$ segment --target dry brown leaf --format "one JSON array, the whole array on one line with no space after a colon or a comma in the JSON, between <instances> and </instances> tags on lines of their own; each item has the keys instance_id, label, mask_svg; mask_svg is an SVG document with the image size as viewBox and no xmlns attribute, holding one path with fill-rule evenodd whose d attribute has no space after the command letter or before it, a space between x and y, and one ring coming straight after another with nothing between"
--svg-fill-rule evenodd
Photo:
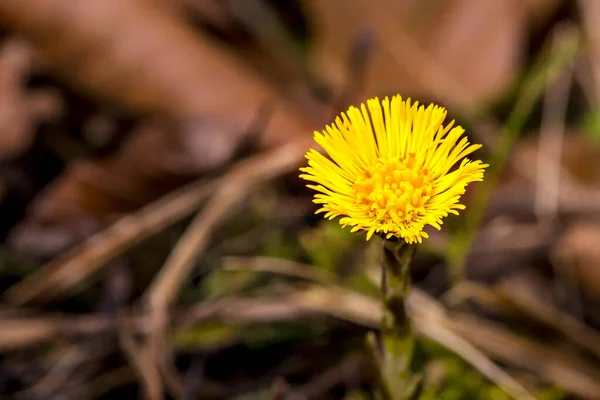
<instances>
[{"instance_id":1,"label":"dry brown leaf","mask_svg":"<svg viewBox=\"0 0 600 400\"><path fill-rule=\"evenodd\" d=\"M388 0L368 1L364 0L336 1L305 0L304 2L315 25L315 35L314 60L317 68L338 89L343 87L345 78L344 67L352 44L358 36L370 29L376 36L376 48L371 59L362 97L393 93L397 92L422 98L433 98L455 106L471 107L500 93L514 78L520 67L525 18L523 7L516 1L453 0L446 2L421 2L413 0L393 1Z\"/></svg>"},{"instance_id":2,"label":"dry brown leaf","mask_svg":"<svg viewBox=\"0 0 600 400\"><path fill-rule=\"evenodd\" d=\"M227 3L220 0L179 0L182 6L189 11L215 26L222 28L226 28L233 25L233 18L231 14L228 10Z\"/></svg>"},{"instance_id":3,"label":"dry brown leaf","mask_svg":"<svg viewBox=\"0 0 600 400\"><path fill-rule=\"evenodd\" d=\"M553 183L558 185L558 213L574 214L597 213L600 209L600 162L600 148L592 146L580 133L569 131L563 136L560 160L547 160L551 162L560 162L560 181ZM511 155L513 163L518 167L518 174L513 170L506 170L500 183L495 190L489 209L489 216L510 215L519 218L531 218L535 207L536 186L540 184L538 173L538 152L540 145L538 138L529 137L521 140L515 147ZM543 177L541 178L555 180L555 177Z\"/></svg>"},{"instance_id":4,"label":"dry brown leaf","mask_svg":"<svg viewBox=\"0 0 600 400\"><path fill-rule=\"evenodd\" d=\"M41 238L45 236L57 238L56 245L81 240L80 225L91 218L103 219L116 213L128 212L155 198L182 181L180 175L198 174L226 164L237 149L243 136L254 128L264 133L257 138L258 146L273 147L310 133L307 122L239 59L187 25L181 16L168 7L168 3L148 0L108 0L100 2L93 0L13 0L0 3L0 21L19 31L38 48L50 67L70 83L98 97L125 108L132 112L164 115L175 124L166 126L146 124L127 141L119 153L105 160L86 160L69 165L66 171L49 186L30 208L28 218L15 231L12 242L20 248L29 248L27 237ZM66 237L69 226L73 231L73 238Z\"/></svg>"},{"instance_id":5,"label":"dry brown leaf","mask_svg":"<svg viewBox=\"0 0 600 400\"><path fill-rule=\"evenodd\" d=\"M15 39L10 39L0 47L0 157L16 157L29 147L33 139L36 124L40 121L58 117L61 110L61 101L55 94L48 91L39 90L28 92L24 86L24 82L33 64L33 51L27 44Z\"/></svg>"},{"instance_id":6,"label":"dry brown leaf","mask_svg":"<svg viewBox=\"0 0 600 400\"><path fill-rule=\"evenodd\" d=\"M566 132L562 141L561 163L563 167L572 179L576 179L580 183L594 187L599 187L600 177L600 147L592 145L583 133L571 131ZM536 159L538 155L539 141L535 138L522 140L515 149L515 153L514 157L519 157L523 159L529 159L532 172L535 173L536 165Z\"/></svg>"},{"instance_id":7,"label":"dry brown leaf","mask_svg":"<svg viewBox=\"0 0 600 400\"><path fill-rule=\"evenodd\" d=\"M22 33L38 47L54 69L66 79L93 94L137 112L160 112L177 119L211 117L226 127L220 135L229 135L233 147L255 119L258 110L266 104L278 102L265 131L264 141L270 144L285 142L291 137L304 135L308 129L303 120L279 99L276 93L248 70L240 60L202 35L188 27L182 17L162 2L147 0L105 0L100 2L93 0L9 0L0 2L0 20Z\"/></svg>"},{"instance_id":8,"label":"dry brown leaf","mask_svg":"<svg viewBox=\"0 0 600 400\"><path fill-rule=\"evenodd\" d=\"M71 162L62 174L47 186L30 205L25 218L11 233L10 241L13 246L21 251L44 257L52 255L87 237L102 225L95 221L104 221L132 211L162 195L188 177L210 167L211 160L197 158L198 150L177 140L172 128L168 124L156 123L146 123L133 132L114 156L100 160L79 160ZM211 142L213 148L219 140ZM212 151L213 155L219 155L217 151Z\"/></svg>"},{"instance_id":9,"label":"dry brown leaf","mask_svg":"<svg viewBox=\"0 0 600 400\"><path fill-rule=\"evenodd\" d=\"M554 11L564 0L527 0L522 2L523 5L532 16L536 13L548 14Z\"/></svg>"},{"instance_id":10,"label":"dry brown leaf","mask_svg":"<svg viewBox=\"0 0 600 400\"><path fill-rule=\"evenodd\" d=\"M600 297L600 248L598 244L600 241L600 223L588 221L581 221L568 229L562 236L554 248L554 255L560 262L564 271L575 275L581 285L596 297Z\"/></svg>"}]
</instances>

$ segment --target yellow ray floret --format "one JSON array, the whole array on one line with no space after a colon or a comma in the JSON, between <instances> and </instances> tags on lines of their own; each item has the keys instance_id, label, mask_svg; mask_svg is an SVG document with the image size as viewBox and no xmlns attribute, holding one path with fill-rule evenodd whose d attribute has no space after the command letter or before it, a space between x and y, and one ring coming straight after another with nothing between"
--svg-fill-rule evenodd
<instances>
[{"instance_id":1,"label":"yellow ray floret","mask_svg":"<svg viewBox=\"0 0 600 400\"><path fill-rule=\"evenodd\" d=\"M409 243L419 242L428 237L424 229L427 224L440 229L443 217L465 208L459 201L468 183L482 180L487 165L478 160L470 160L465 157L482 146L469 144L467 137L463 137L464 129L451 122L444 126L446 109L432 104L425 108L395 95L390 101L387 97L381 103L377 97L369 100L359 108L351 107L322 132L315 132L314 139L325 151L329 158L312 148L307 154L308 166L301 169L301 178L313 182L309 187L317 191L313 202L321 205L317 212L324 212L326 218L332 219L339 216L342 226L352 226L352 231L367 232L367 241L376 232L389 238L396 235Z\"/></svg>"}]
</instances>

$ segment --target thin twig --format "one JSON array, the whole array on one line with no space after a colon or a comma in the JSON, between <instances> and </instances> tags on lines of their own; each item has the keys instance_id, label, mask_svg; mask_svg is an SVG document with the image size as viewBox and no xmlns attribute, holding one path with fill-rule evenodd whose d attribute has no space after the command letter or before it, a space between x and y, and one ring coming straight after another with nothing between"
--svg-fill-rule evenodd
<instances>
[{"instance_id":1,"label":"thin twig","mask_svg":"<svg viewBox=\"0 0 600 400\"><path fill-rule=\"evenodd\" d=\"M600 390L600 369L569 352L555 348L550 345L542 344L511 332L497 324L465 314L456 314L446 321L450 329L474 344L495 358L535 372L539 376L580 396L591 399L597 398Z\"/></svg>"},{"instance_id":2,"label":"thin twig","mask_svg":"<svg viewBox=\"0 0 600 400\"><path fill-rule=\"evenodd\" d=\"M526 285L516 280L512 279L500 284L497 289L503 301L513 305L530 316L561 332L574 343L591 352L600 358L600 333L586 325L572 316L550 305L545 303L531 294Z\"/></svg>"},{"instance_id":3,"label":"thin twig","mask_svg":"<svg viewBox=\"0 0 600 400\"><path fill-rule=\"evenodd\" d=\"M43 316L0 319L0 351L4 351L25 349L59 339L72 339L102 335L117 331L118 327L111 316L96 314L77 316L66 314L56 314ZM315 316L316 312L303 306L295 301L294 295L285 297L247 298L229 298L209 302L205 302L183 309L176 310L174 318L176 328L207 322L215 322L248 324L264 322L297 320ZM151 329L149 317L144 314L123 315L119 317L129 323L137 334L148 335Z\"/></svg>"},{"instance_id":4,"label":"thin twig","mask_svg":"<svg viewBox=\"0 0 600 400\"><path fill-rule=\"evenodd\" d=\"M418 289L413 288L408 299L409 310L412 315L415 328L421 333L457 354L481 373L504 390L515 399L535 399L532 395L517 381L493 362L480 351L460 336L446 328L443 323L448 317L442 304ZM341 318L348 319L348 315L352 315L351 321L374 328L381 317L381 306L374 303L372 299L341 289L330 289L328 294L328 289L314 288L295 298L302 300L295 303L322 310L324 306L331 314ZM238 265L240 269L244 268L257 271L288 275L288 268L265 268L255 269L252 263ZM378 278L370 274L371 279L375 284ZM352 311L347 310L348 306Z\"/></svg>"},{"instance_id":5,"label":"thin twig","mask_svg":"<svg viewBox=\"0 0 600 400\"><path fill-rule=\"evenodd\" d=\"M231 271L250 270L256 272L267 272L290 277L307 280L325 284L335 282L335 276L327 271L315 268L314 266L284 259L272 257L254 256L256 257L228 256L223 258L223 269Z\"/></svg>"},{"instance_id":6,"label":"thin twig","mask_svg":"<svg viewBox=\"0 0 600 400\"><path fill-rule=\"evenodd\" d=\"M195 262L207 246L212 232L233 206L240 201L258 183L276 177L297 167L309 145L309 141L301 140L274 150L269 153L251 158L239 163L223 179L219 187L203 211L197 215L179 241L163 267L146 292L146 304L149 310L152 329L148 340L149 351L164 373L172 364L167 340L168 310L175 301L181 286L191 271ZM172 383L172 389L182 391L182 386Z\"/></svg>"},{"instance_id":7,"label":"thin twig","mask_svg":"<svg viewBox=\"0 0 600 400\"><path fill-rule=\"evenodd\" d=\"M587 49L588 51L591 70L593 88L592 93L596 108L600 103L600 3L595 0L578 0L580 11L586 31L588 39Z\"/></svg>"},{"instance_id":8,"label":"thin twig","mask_svg":"<svg viewBox=\"0 0 600 400\"><path fill-rule=\"evenodd\" d=\"M540 136L537 157L537 168L535 211L538 221L542 225L542 229L550 232L553 228L558 213L561 157L564 138L566 112L572 83L573 67L568 65L556 80L548 76L547 89L547 94L544 99L542 120L540 130ZM553 51L558 51L558 36L553 42ZM559 35L555 31L555 36Z\"/></svg>"},{"instance_id":9,"label":"thin twig","mask_svg":"<svg viewBox=\"0 0 600 400\"><path fill-rule=\"evenodd\" d=\"M83 346L75 344L65 349L61 349L62 353L46 374L27 391L30 395L35 397L40 396L49 396L55 393L66 384L75 370L80 367L82 363L89 359L90 351Z\"/></svg>"},{"instance_id":10,"label":"thin twig","mask_svg":"<svg viewBox=\"0 0 600 400\"><path fill-rule=\"evenodd\" d=\"M74 289L77 284L82 284L126 249L157 233L193 212L210 194L219 182L197 182L176 191L142 208L134 214L123 217L106 229L93 236L88 240L54 259L26 278L8 289L3 295L6 301L12 304L22 305L35 301L49 300Z\"/></svg>"},{"instance_id":11,"label":"thin twig","mask_svg":"<svg viewBox=\"0 0 600 400\"><path fill-rule=\"evenodd\" d=\"M559 77L554 81L548 79L547 90L543 105L543 111L537 157L537 170L535 205L534 209L542 235L551 235L555 228L558 215L561 175L561 161L564 136L566 115L573 76L573 65L566 67ZM560 263L551 261L555 274L554 285L555 293L567 292L567 297L578 315L583 316L579 287L575 277L563 269ZM555 37L553 44L553 51L558 51L560 37Z\"/></svg>"},{"instance_id":12,"label":"thin twig","mask_svg":"<svg viewBox=\"0 0 600 400\"><path fill-rule=\"evenodd\" d=\"M77 399L86 399L93 400L104 395L112 390L135 381L136 376L135 375L129 366L123 366L102 374L83 385L70 392L68 398Z\"/></svg>"},{"instance_id":13,"label":"thin twig","mask_svg":"<svg viewBox=\"0 0 600 400\"><path fill-rule=\"evenodd\" d=\"M126 356L131 367L138 377L144 390L145 399L150 400L159 400L163 398L162 389L160 383L160 376L155 364L149 358L149 353L144 351L143 347L137 344L134 335L132 328L126 319L121 319L118 331L119 343L122 350Z\"/></svg>"},{"instance_id":14,"label":"thin twig","mask_svg":"<svg viewBox=\"0 0 600 400\"><path fill-rule=\"evenodd\" d=\"M444 307L438 302L418 289L413 288L409 297L408 305L413 316L416 329L426 336L454 352L492 381L496 383L515 399L535 399L532 395L518 382L472 345L457 334L449 330L442 323L447 317ZM326 293L324 289L315 288L308 292L309 298L300 297L302 305L313 307L324 307L330 301L329 312L341 318L347 318L346 306L351 307L354 315L353 322L365 324L368 315L373 316L366 325L374 327L375 323L381 316L380 306L369 304L372 300L348 291L332 289L330 294ZM259 271L288 274L287 268L263 268ZM245 264L246 268L253 270L252 264ZM374 284L377 278L373 278ZM333 307L337 310L332 312ZM241 269L243 264L239 264Z\"/></svg>"},{"instance_id":15,"label":"thin twig","mask_svg":"<svg viewBox=\"0 0 600 400\"><path fill-rule=\"evenodd\" d=\"M428 324L425 329L421 325L421 329L426 330L428 337L466 360L478 371L483 375L495 383L514 399L531 400L535 400L535 397L514 378L503 370L483 353L476 348L468 341L458 334L451 331L442 325L438 323L429 324L431 320L424 319L421 324Z\"/></svg>"},{"instance_id":16,"label":"thin twig","mask_svg":"<svg viewBox=\"0 0 600 400\"><path fill-rule=\"evenodd\" d=\"M537 373L543 378L588 398L595 398L589 393L600 393L600 371L588 361L572 353L565 353L544 344L537 344L483 320L474 321L465 314L447 313L441 304L418 289L412 289L408 304L417 331L454 352L492 381L509 392L513 398L520 399L527 391L512 379L506 379L506 373L469 343L474 343L484 351L510 364L526 368ZM174 328L209 322L242 323L251 324L293 319L317 314L328 315L371 328L377 328L382 314L381 302L373 298L340 288L312 286L302 290L291 290L285 295L263 299L245 298L220 300L212 303L200 304L180 313ZM64 336L66 330L60 326L67 325L70 335L88 335L116 329L112 318L89 316L83 317L61 316L54 319L7 321L0 322L0 348L8 348L2 341L4 333L12 330L10 325L18 325L18 330L22 332L26 325L33 329L42 328L44 335L33 336L27 346ZM130 318L135 333L148 334L152 327L147 316L139 315ZM46 324L55 329L43 329Z\"/></svg>"},{"instance_id":17,"label":"thin twig","mask_svg":"<svg viewBox=\"0 0 600 400\"><path fill-rule=\"evenodd\" d=\"M472 245L494 189L517 141L528 116L542 94L549 79L555 79L560 72L573 61L580 49L582 39L578 28L571 26L563 27L557 31L554 39L557 45L549 58L543 56L539 57L536 64L523 84L521 92L504 126L501 137L489 162L490 166L486 172L485 180L477 187L477 202L473 202L472 206L467 214L463 228L454 235L448 255L448 262L451 273L456 281L461 280L468 253Z\"/></svg>"},{"instance_id":18,"label":"thin twig","mask_svg":"<svg viewBox=\"0 0 600 400\"><path fill-rule=\"evenodd\" d=\"M329 111L325 104L317 102L311 87L312 75L306 65L302 51L281 19L276 13L274 5L264 0L224 0L223 3L227 5L233 17L247 29L253 35L260 46L269 56L269 63L276 63L276 68L285 80L285 88L284 97L305 115L310 115L313 121L327 123L324 119L328 118Z\"/></svg>"},{"instance_id":19,"label":"thin twig","mask_svg":"<svg viewBox=\"0 0 600 400\"><path fill-rule=\"evenodd\" d=\"M360 93L364 85L368 68L368 63L374 47L374 39L373 32L369 30L365 30L356 37L347 62L347 75L344 86L341 91L335 104L334 109L339 112L345 111L348 105L352 103L358 93Z\"/></svg>"}]
</instances>

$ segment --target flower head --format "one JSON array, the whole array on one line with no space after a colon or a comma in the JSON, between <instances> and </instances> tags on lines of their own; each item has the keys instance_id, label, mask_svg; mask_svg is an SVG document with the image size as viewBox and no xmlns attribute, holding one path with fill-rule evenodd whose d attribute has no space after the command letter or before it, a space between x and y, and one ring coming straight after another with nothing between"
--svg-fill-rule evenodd
<instances>
[{"instance_id":1,"label":"flower head","mask_svg":"<svg viewBox=\"0 0 600 400\"><path fill-rule=\"evenodd\" d=\"M351 107L321 133L315 132L314 139L323 148L330 158L313 149L307 153L308 167L301 168L302 178L315 183L307 186L319 192L315 195L314 202L322 206L317 212L326 212L325 217L331 219L340 216L340 224L352 227L352 231L362 231L367 233L367 241L375 233L403 238L408 243L420 242L429 235L423 230L427 224L440 230L443 218L465 208L459 201L468 183L482 180L487 165L478 160L472 161L465 157L482 146L471 145L463 135L464 129L451 122L444 126L446 109L432 104L426 108L396 95L390 101L387 97L381 102L376 98L369 100L359 108Z\"/></svg>"}]
</instances>

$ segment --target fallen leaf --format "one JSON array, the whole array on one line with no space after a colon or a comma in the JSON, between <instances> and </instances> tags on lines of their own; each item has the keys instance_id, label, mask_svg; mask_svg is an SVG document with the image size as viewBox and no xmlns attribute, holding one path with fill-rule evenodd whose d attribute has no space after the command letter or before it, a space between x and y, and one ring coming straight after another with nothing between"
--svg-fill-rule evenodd
<instances>
[{"instance_id":1,"label":"fallen leaf","mask_svg":"<svg viewBox=\"0 0 600 400\"><path fill-rule=\"evenodd\" d=\"M600 240L600 224L592 221L579 221L566 230L554 247L553 252L553 256L560 262L563 271L572 274L585 289L596 297L600 299L600 248L598 244Z\"/></svg>"},{"instance_id":2,"label":"fallen leaf","mask_svg":"<svg viewBox=\"0 0 600 400\"><path fill-rule=\"evenodd\" d=\"M0 133L0 158L13 158L24 152L32 143L38 122L55 118L60 115L62 106L60 98L54 93L47 90L28 90L25 86L25 82L33 65L34 56L31 47L21 41L14 39L8 39L0 48Z\"/></svg>"},{"instance_id":3,"label":"fallen leaf","mask_svg":"<svg viewBox=\"0 0 600 400\"><path fill-rule=\"evenodd\" d=\"M352 45L362 33L370 31L375 35L376 41L365 79L364 90L360 97L398 93L423 98L433 98L451 105L469 108L498 95L513 81L521 65L521 45L524 39L525 17L523 8L516 1L503 1L455 0L444 2L420 2L412 0L395 1L385 0L370 2L363 0L331 1L303 0L309 15L312 19L315 31L313 54L315 66L339 92L344 85L346 78L345 67Z\"/></svg>"},{"instance_id":4,"label":"fallen leaf","mask_svg":"<svg viewBox=\"0 0 600 400\"><path fill-rule=\"evenodd\" d=\"M572 130L565 133L562 139L562 146L560 162L569 179L574 179L579 183L591 188L600 188L600 147L591 145L582 132ZM539 142L537 137L523 138L515 148L512 156L515 160L520 159L527 163L522 165L527 168L532 177L537 173L537 161L539 146Z\"/></svg>"},{"instance_id":5,"label":"fallen leaf","mask_svg":"<svg viewBox=\"0 0 600 400\"><path fill-rule=\"evenodd\" d=\"M234 24L233 18L227 7L227 3L219 0L178 0L186 11L191 12L203 20L219 28L226 29Z\"/></svg>"},{"instance_id":6,"label":"fallen leaf","mask_svg":"<svg viewBox=\"0 0 600 400\"><path fill-rule=\"evenodd\" d=\"M45 257L55 254L84 239L101 227L103 222L132 211L164 194L209 167L211 161L197 158L198 151L186 143L182 143L173 132L176 127L168 122L146 122L132 132L119 150L111 156L96 160L82 159L71 162L62 173L43 190L28 207L26 217L11 231L10 244L20 251Z\"/></svg>"},{"instance_id":7,"label":"fallen leaf","mask_svg":"<svg viewBox=\"0 0 600 400\"><path fill-rule=\"evenodd\" d=\"M108 0L100 2L92 0L12 0L0 3L0 19L31 42L43 57L49 70L55 72L70 85L133 114L165 116L171 126L157 126L146 120L117 153L103 159L81 160L71 164L31 205L27 216L11 237L24 238L29 231L33 237L62 237L65 227L76 226L90 218L101 220L132 210L156 198L189 178L224 166L237 151L244 138L254 131L260 132L255 138L257 147L272 148L301 136L310 135L310 118L305 118L263 79L230 51L204 34L188 25L183 16L167 3L147 0ZM81 236L75 228L73 242ZM13 244L28 242L14 238Z\"/></svg>"},{"instance_id":8,"label":"fallen leaf","mask_svg":"<svg viewBox=\"0 0 600 400\"><path fill-rule=\"evenodd\" d=\"M8 0L0 3L0 20L21 33L38 48L54 70L70 83L96 96L136 112L165 114L177 120L197 119L209 116L234 128L219 133L230 137L230 146L234 147L254 121L258 111L267 104L277 104L261 139L268 145L277 144L309 132L307 123L257 75L248 70L242 61L198 31L193 30L179 13L161 2L146 0L107 0L99 2L92 0Z\"/></svg>"},{"instance_id":9,"label":"fallen leaf","mask_svg":"<svg viewBox=\"0 0 600 400\"><path fill-rule=\"evenodd\" d=\"M522 4L531 19L533 24L536 24L543 20L554 12L560 5L564 3L564 0L527 0L522 2Z\"/></svg>"}]
</instances>

